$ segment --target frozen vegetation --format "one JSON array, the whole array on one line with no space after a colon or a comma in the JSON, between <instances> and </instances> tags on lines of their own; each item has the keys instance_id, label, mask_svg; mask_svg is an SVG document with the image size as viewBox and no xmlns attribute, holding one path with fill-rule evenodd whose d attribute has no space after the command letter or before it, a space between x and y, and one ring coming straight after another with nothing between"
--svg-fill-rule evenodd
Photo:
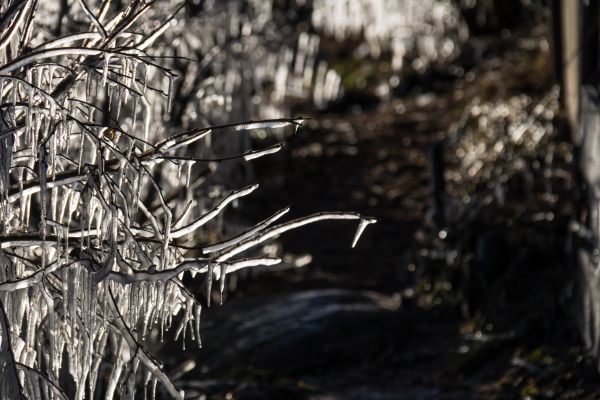
<instances>
[{"instance_id":1,"label":"frozen vegetation","mask_svg":"<svg viewBox=\"0 0 600 400\"><path fill-rule=\"evenodd\" d=\"M179 399L184 397L146 348L148 338L161 339L168 329L185 344L186 336L200 344L201 302L181 283L184 272L206 281L209 301L214 281L222 292L226 276L243 268L278 264L281 259L261 253L261 245L287 231L324 220L354 220L358 226L353 245L372 219L353 213L329 212L281 222L289 207L231 237L222 235L223 213L260 187L246 184L239 165L280 150L284 142L268 148L250 149L250 134L273 134L282 141L302 125L302 118L287 118L285 99L290 96L309 99L321 107L338 96L340 78L317 58L318 37L306 33L273 43L277 34L271 1L190 2L186 4L134 0L117 9L116 2L81 0L66 1L8 0L0 6L0 399L131 398L142 392L153 397L157 390Z\"/></svg>"},{"instance_id":2,"label":"frozen vegetation","mask_svg":"<svg viewBox=\"0 0 600 400\"><path fill-rule=\"evenodd\" d=\"M454 2L447 0L425 0L421 1L407 0L313 0L312 23L323 32L334 37L339 41L349 38L362 38L363 44L358 50L358 54L367 54L375 58L379 57L385 52L391 53L391 63L394 70L400 71L407 60L413 62L418 69L423 69L431 63L453 60L460 53L460 45L468 38L468 31L461 18L460 11Z\"/></svg>"}]
</instances>

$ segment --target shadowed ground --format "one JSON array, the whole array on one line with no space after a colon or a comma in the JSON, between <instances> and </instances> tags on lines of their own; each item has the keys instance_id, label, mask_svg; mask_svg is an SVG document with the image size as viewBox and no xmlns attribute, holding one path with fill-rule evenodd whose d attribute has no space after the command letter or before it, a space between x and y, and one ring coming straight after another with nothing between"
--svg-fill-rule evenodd
<instances>
[{"instance_id":1,"label":"shadowed ground","mask_svg":"<svg viewBox=\"0 0 600 400\"><path fill-rule=\"evenodd\" d=\"M523 92L533 95L550 87L548 56L530 45L538 37L518 48L510 40L499 44L499 53L484 59L470 74L457 77L430 75L413 85L421 90L408 90L381 101L367 93L350 93L343 104L324 112L303 111L314 118L290 140L286 153L258 161L255 172L263 190L244 211L262 217L291 203L294 217L325 210L352 210L379 219L377 225L368 228L356 249L349 249L354 227L343 224L326 224L309 227L281 238L285 251L296 254L313 253L312 263L306 267L272 271L239 277L237 290L227 293L224 306L213 306L203 314L204 349L186 350L184 359L196 360L196 367L177 381L191 395L220 399L497 399L534 398L593 399L600 385L591 361L585 357L563 301L568 273L563 248L566 242L566 222L559 218L550 226L472 231L470 236L492 238L482 241L491 254L506 254L501 279L483 288L466 282L466 271L448 271L440 263L423 256L423 250L434 251L436 241L429 212L431 200L428 156L431 145L444 138L467 106L477 95L485 99L506 97ZM465 311L464 302L476 303L480 310ZM171 359L172 369L182 365L180 355Z\"/></svg>"}]
</instances>

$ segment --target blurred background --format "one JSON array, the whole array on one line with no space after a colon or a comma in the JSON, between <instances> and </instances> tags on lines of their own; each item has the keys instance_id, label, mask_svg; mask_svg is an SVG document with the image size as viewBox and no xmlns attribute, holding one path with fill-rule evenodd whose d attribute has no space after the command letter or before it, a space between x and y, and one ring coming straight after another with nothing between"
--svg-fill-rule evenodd
<instances>
[{"instance_id":1,"label":"blurred background","mask_svg":"<svg viewBox=\"0 0 600 400\"><path fill-rule=\"evenodd\" d=\"M377 218L354 250L349 246L353 234L346 225L320 224L287 235L264 251L285 254L284 266L238 273L229 280L223 294L213 294L215 303L203 314L203 349L180 351L178 344L168 345L160 351L178 385L195 398L238 399L593 399L600 387L593 351L595 342L593 292L577 268L578 248L595 255L594 234L587 231L594 214L586 208L586 173L578 167L583 145L572 135L580 130L578 115L565 95L565 86L578 93L580 76L568 82L568 68L580 69L599 44L580 39L597 36L598 6L573 1L503 0L273 0L266 39L279 50L276 61L263 63L274 78L262 80L262 97L251 97L252 110L239 111L269 119L283 115L307 117L303 128L274 137L257 130L252 140L260 149L286 138L286 150L259 160L241 175L262 182L258 200L240 205L238 223L245 225L244 215L264 216L291 203L295 216L327 210L354 211ZM192 20L218 7L209 0L187 0L186 16ZM230 2L224 13L243 12L243 2ZM175 115L186 106L174 104ZM593 155L586 164L593 170Z\"/></svg>"}]
</instances>

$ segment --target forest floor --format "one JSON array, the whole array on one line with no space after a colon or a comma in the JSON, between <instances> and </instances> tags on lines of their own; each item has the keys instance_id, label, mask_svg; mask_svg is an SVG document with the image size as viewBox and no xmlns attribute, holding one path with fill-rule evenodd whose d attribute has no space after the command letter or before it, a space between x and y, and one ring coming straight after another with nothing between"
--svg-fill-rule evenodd
<instances>
[{"instance_id":1,"label":"forest floor","mask_svg":"<svg viewBox=\"0 0 600 400\"><path fill-rule=\"evenodd\" d=\"M197 359L197 366L179 381L191 393L203 393L207 398L244 399L587 399L600 398L600 381L594 364L585 354L563 299L570 272L563 249L566 242L566 219L556 218L553 224L536 230L536 238L508 248L526 256L506 261L512 265L498 286L472 289L465 281L465 270L450 268L426 255L441 248L430 216L431 200L429 158L431 145L444 139L473 98L506 98L522 93L535 97L551 87L549 53L540 35L534 38L508 39L487 46L496 49L458 76L429 73L383 99L367 92L351 91L344 102L334 109L308 113L313 118L289 140L285 154L259 161L254 172L261 184L263 196L255 199L254 214L262 217L291 203L294 217L327 210L354 211L379 219L377 224L368 228L356 249L349 249L354 227L344 223L315 225L281 238L285 251L295 254L312 253L312 262L306 266L263 272L238 279L237 290L228 292L224 306L213 306L203 314L204 348L187 353ZM502 234L517 237L531 236L517 224ZM487 234L490 228L474 222L472 236Z\"/></svg>"}]
</instances>

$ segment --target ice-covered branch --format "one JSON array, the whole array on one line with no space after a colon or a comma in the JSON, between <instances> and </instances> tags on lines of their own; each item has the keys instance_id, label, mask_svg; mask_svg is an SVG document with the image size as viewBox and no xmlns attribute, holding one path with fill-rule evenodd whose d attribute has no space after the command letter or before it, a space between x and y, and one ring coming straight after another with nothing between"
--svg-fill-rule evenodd
<instances>
[{"instance_id":1,"label":"ice-covered branch","mask_svg":"<svg viewBox=\"0 0 600 400\"><path fill-rule=\"evenodd\" d=\"M326 220L360 220L359 226L352 243L356 244L366 225L377 222L374 218L365 217L356 213L332 212L326 212L324 213L318 213L278 225L262 232L259 236L249 239L226 251L217 258L217 262L225 261L238 254L260 244L285 232L313 223Z\"/></svg>"},{"instance_id":2,"label":"ice-covered branch","mask_svg":"<svg viewBox=\"0 0 600 400\"><path fill-rule=\"evenodd\" d=\"M102 37L107 37L107 33L106 31L100 22L89 8L85 2L85 0L78 0L79 4L83 11L86 16L98 30L102 35Z\"/></svg>"},{"instance_id":3,"label":"ice-covered branch","mask_svg":"<svg viewBox=\"0 0 600 400\"><path fill-rule=\"evenodd\" d=\"M24 289L35 285L40 284L45 275L56 271L62 267L62 266L57 263L53 263L53 264L43 269L40 269L29 276L10 281L7 281L0 283L0 292L12 292L16 290Z\"/></svg>"},{"instance_id":4,"label":"ice-covered branch","mask_svg":"<svg viewBox=\"0 0 600 400\"><path fill-rule=\"evenodd\" d=\"M181 237L194 231L218 215L226 206L232 202L253 192L258 188L258 183L233 192L224 199L216 206L211 211L184 227L171 231L171 238L175 239Z\"/></svg>"},{"instance_id":5,"label":"ice-covered branch","mask_svg":"<svg viewBox=\"0 0 600 400\"><path fill-rule=\"evenodd\" d=\"M263 230L279 219L288 212L291 208L286 207L267 219L261 222L251 229L237 236L226 241L222 242L202 248L203 254L208 254L228 248L256 235L259 232Z\"/></svg>"}]
</instances>

